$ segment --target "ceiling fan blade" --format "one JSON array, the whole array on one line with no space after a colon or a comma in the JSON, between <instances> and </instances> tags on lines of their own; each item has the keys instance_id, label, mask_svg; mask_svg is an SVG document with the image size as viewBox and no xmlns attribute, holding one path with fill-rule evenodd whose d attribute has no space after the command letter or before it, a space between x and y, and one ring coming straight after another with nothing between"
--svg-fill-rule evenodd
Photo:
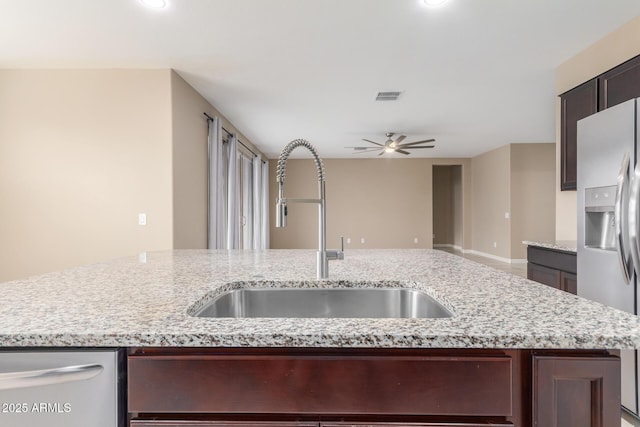
<instances>
[{"instance_id":1,"label":"ceiling fan blade","mask_svg":"<svg viewBox=\"0 0 640 427\"><path fill-rule=\"evenodd\" d=\"M403 141L406 137L406 135L400 135L399 137L398 135L398 139L397 137L394 142L397 144L398 144Z\"/></svg>"},{"instance_id":2,"label":"ceiling fan blade","mask_svg":"<svg viewBox=\"0 0 640 427\"><path fill-rule=\"evenodd\" d=\"M357 150L352 153L353 154L357 154L368 153L376 151L379 151L379 148L369 148L365 150Z\"/></svg>"},{"instance_id":3,"label":"ceiling fan blade","mask_svg":"<svg viewBox=\"0 0 640 427\"><path fill-rule=\"evenodd\" d=\"M359 146L355 147L351 146L352 147L343 147L346 148L350 148L355 150L357 151L362 150L379 149L376 147L365 147Z\"/></svg>"},{"instance_id":4,"label":"ceiling fan blade","mask_svg":"<svg viewBox=\"0 0 640 427\"><path fill-rule=\"evenodd\" d=\"M405 155L409 155L410 153L407 151L405 151L401 149L396 149L395 152L400 153Z\"/></svg>"},{"instance_id":5,"label":"ceiling fan blade","mask_svg":"<svg viewBox=\"0 0 640 427\"><path fill-rule=\"evenodd\" d=\"M381 147L385 145L366 139L364 139L362 140L376 145L378 146L382 146Z\"/></svg>"},{"instance_id":6,"label":"ceiling fan blade","mask_svg":"<svg viewBox=\"0 0 640 427\"><path fill-rule=\"evenodd\" d=\"M421 144L426 143L435 142L435 139L432 138L432 139L425 140L401 144L401 147L406 147Z\"/></svg>"},{"instance_id":7,"label":"ceiling fan blade","mask_svg":"<svg viewBox=\"0 0 640 427\"><path fill-rule=\"evenodd\" d=\"M385 154L386 151L384 149L382 150L381 150L379 154L377 155L379 156L383 156L381 155Z\"/></svg>"},{"instance_id":8,"label":"ceiling fan blade","mask_svg":"<svg viewBox=\"0 0 640 427\"><path fill-rule=\"evenodd\" d=\"M416 146L412 146L410 147L403 147L401 148L408 149L414 149L429 148L433 148L436 146L420 146L414 147Z\"/></svg>"}]
</instances>

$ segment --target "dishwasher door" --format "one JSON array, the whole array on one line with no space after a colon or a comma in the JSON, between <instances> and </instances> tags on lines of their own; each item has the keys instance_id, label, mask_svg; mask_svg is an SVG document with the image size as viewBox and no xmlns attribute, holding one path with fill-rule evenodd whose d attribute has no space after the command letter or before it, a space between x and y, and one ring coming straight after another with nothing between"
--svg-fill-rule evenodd
<instances>
[{"instance_id":1,"label":"dishwasher door","mask_svg":"<svg viewBox=\"0 0 640 427\"><path fill-rule=\"evenodd\" d=\"M0 350L0 426L27 427L119 427L119 414L118 369L120 357L120 352L116 350L38 351L8 351Z\"/></svg>"}]
</instances>

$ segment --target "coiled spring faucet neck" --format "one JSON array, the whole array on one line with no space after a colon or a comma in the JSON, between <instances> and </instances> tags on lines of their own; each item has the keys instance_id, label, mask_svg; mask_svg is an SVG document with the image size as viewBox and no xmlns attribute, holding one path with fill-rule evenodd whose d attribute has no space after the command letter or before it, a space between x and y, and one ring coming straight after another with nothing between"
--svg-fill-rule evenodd
<instances>
[{"instance_id":1,"label":"coiled spring faucet neck","mask_svg":"<svg viewBox=\"0 0 640 427\"><path fill-rule=\"evenodd\" d=\"M298 147L305 147L311 152L318 171L318 182L324 182L324 165L316 150L307 140L301 139L295 139L286 145L282 150L279 157L277 165L277 183L284 183L286 172L286 163L292 151Z\"/></svg>"},{"instance_id":2,"label":"coiled spring faucet neck","mask_svg":"<svg viewBox=\"0 0 640 427\"><path fill-rule=\"evenodd\" d=\"M287 207L287 203L314 203L319 205L319 218L317 265L317 275L318 279L328 278L328 260L343 259L343 250L326 250L326 221L325 198L325 175L323 163L316 150L307 140L301 139L295 139L286 145L282 150L278 160L277 167L278 197L276 205L276 227L286 227ZM286 175L286 163L292 151L298 147L306 147L312 154L318 171L319 194L317 199L287 199L284 195L284 183Z\"/></svg>"}]
</instances>

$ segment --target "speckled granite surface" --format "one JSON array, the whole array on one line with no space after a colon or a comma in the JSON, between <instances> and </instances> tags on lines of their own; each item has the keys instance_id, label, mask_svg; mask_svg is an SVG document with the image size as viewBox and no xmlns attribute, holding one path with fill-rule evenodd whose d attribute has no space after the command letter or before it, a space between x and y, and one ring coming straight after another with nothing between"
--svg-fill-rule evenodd
<instances>
[{"instance_id":1,"label":"speckled granite surface","mask_svg":"<svg viewBox=\"0 0 640 427\"><path fill-rule=\"evenodd\" d=\"M550 242L528 241L523 241L523 244L530 246L534 246L551 249L568 252L577 253L577 241L558 241Z\"/></svg>"},{"instance_id":2,"label":"speckled granite surface","mask_svg":"<svg viewBox=\"0 0 640 427\"><path fill-rule=\"evenodd\" d=\"M222 290L230 283L240 286L251 286L252 280L276 287L282 282L302 280L309 286L315 286L315 251L272 250L263 252L198 251L149 252L146 264L132 257L18 281L0 283L0 346L240 346L503 348L640 348L640 320L636 317L441 251L421 250L376 250L348 251L344 261L330 262L330 281L321 285L344 286L355 280L361 285L371 282L380 285L407 286L424 289L455 311L453 318L427 319L220 319L191 317L187 312L198 303Z\"/></svg>"}]
</instances>

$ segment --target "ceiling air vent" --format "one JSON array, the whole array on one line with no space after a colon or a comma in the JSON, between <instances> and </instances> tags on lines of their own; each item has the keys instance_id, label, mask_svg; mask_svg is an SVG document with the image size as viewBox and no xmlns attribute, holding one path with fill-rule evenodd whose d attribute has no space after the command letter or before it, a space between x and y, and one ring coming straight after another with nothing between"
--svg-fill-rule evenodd
<instances>
[{"instance_id":1,"label":"ceiling air vent","mask_svg":"<svg viewBox=\"0 0 640 427\"><path fill-rule=\"evenodd\" d=\"M378 101L397 101L401 93L400 91L387 91L381 92L383 91L379 92L378 92L375 100Z\"/></svg>"}]
</instances>

